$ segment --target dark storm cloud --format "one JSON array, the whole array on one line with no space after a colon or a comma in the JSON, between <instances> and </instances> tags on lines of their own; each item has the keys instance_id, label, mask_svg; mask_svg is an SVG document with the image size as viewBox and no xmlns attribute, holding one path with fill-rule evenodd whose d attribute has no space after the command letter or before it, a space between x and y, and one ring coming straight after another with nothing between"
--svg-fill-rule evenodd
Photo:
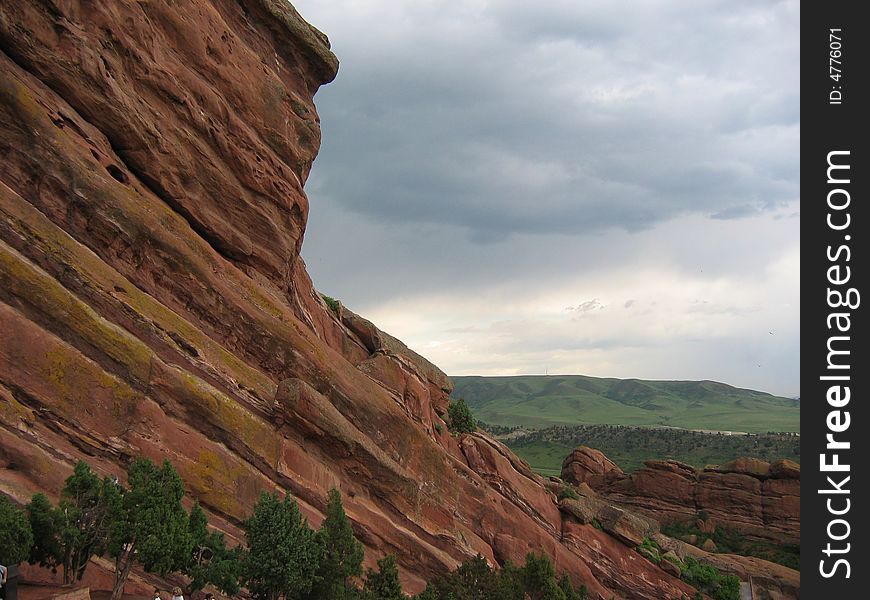
<instances>
[{"instance_id":1,"label":"dark storm cloud","mask_svg":"<svg viewBox=\"0 0 870 600\"><path fill-rule=\"evenodd\" d=\"M422 6L383 4L384 32L367 23L354 30L329 31L343 64L337 80L316 99L324 119L324 147L314 173L321 191L351 210L376 221L439 223L462 227L484 242L517 232L578 233L614 227L637 230L678 215L695 212L725 218L747 204L758 211L797 197L796 143L799 108L797 86L779 84L797 79L796 36L778 35L797 19L787 5L744 3L644 3L642 8L620 9L616 3L555 2L550 5L517 1L488 3L457 10L455 3ZM391 22L390 10L400 13Z\"/></svg>"}]
</instances>

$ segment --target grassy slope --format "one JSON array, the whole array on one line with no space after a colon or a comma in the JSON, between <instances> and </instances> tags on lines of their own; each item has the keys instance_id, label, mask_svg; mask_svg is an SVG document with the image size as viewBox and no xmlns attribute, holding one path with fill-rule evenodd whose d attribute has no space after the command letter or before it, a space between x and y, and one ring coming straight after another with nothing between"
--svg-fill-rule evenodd
<instances>
[{"instance_id":1,"label":"grassy slope","mask_svg":"<svg viewBox=\"0 0 870 600\"><path fill-rule=\"evenodd\" d=\"M783 431L799 431L799 401L710 381L649 381L630 379L597 378L574 375L573 376L451 377L456 386L453 397L462 397L469 403L476 417L490 424L510 426L518 425L539 428L554 425L593 424L634 425L665 425L690 429L708 429L752 432Z\"/></svg>"}]
</instances>

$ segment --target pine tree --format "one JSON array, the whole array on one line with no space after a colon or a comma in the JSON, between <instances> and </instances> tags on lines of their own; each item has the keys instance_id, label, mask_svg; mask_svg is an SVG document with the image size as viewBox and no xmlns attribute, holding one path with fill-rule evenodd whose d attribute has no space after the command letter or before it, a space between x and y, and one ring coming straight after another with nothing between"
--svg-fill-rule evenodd
<instances>
[{"instance_id":1,"label":"pine tree","mask_svg":"<svg viewBox=\"0 0 870 600\"><path fill-rule=\"evenodd\" d=\"M448 408L449 423L448 428L452 433L457 434L474 432L477 426L471 411L468 405L464 399L460 398L451 402Z\"/></svg>"},{"instance_id":2,"label":"pine tree","mask_svg":"<svg viewBox=\"0 0 870 600\"><path fill-rule=\"evenodd\" d=\"M492 569L484 558L479 554L474 558L466 560L454 571L444 578L438 581L437 588L441 597L457 600L497 599L501 597L498 576Z\"/></svg>"},{"instance_id":3,"label":"pine tree","mask_svg":"<svg viewBox=\"0 0 870 600\"><path fill-rule=\"evenodd\" d=\"M229 597L238 593L243 559L243 548L227 549L223 532L209 532L207 526L207 516L198 503L195 503L190 512L188 529L192 540L192 549L189 561L181 571L191 579L185 593L190 596L210 584L214 585Z\"/></svg>"},{"instance_id":4,"label":"pine tree","mask_svg":"<svg viewBox=\"0 0 870 600\"><path fill-rule=\"evenodd\" d=\"M558 582L558 585L564 595L566 600L587 600L587 590L585 586L581 585L579 589L575 590L567 574L564 572Z\"/></svg>"},{"instance_id":5,"label":"pine tree","mask_svg":"<svg viewBox=\"0 0 870 600\"><path fill-rule=\"evenodd\" d=\"M565 595L556 582L554 567L549 557L545 554L529 553L526 558L526 563L522 570L522 577L526 592L531 600L565 600Z\"/></svg>"},{"instance_id":6,"label":"pine tree","mask_svg":"<svg viewBox=\"0 0 870 600\"><path fill-rule=\"evenodd\" d=\"M33 534L25 511L18 508L4 495L0 494L0 564L7 566L17 564L28 559L33 542Z\"/></svg>"},{"instance_id":7,"label":"pine tree","mask_svg":"<svg viewBox=\"0 0 870 600\"><path fill-rule=\"evenodd\" d=\"M361 576L362 572L362 563L364 556L364 547L355 539L350 522L345 513L338 490L333 489L329 492L325 518L317 535L323 552L317 574L319 581L313 586L311 598L315 600L344 600L353 589L349 578Z\"/></svg>"},{"instance_id":8,"label":"pine tree","mask_svg":"<svg viewBox=\"0 0 870 600\"><path fill-rule=\"evenodd\" d=\"M416 600L440 600L442 596L438 592L435 587L432 583L428 583L426 588L420 593L413 597Z\"/></svg>"},{"instance_id":9,"label":"pine tree","mask_svg":"<svg viewBox=\"0 0 870 600\"><path fill-rule=\"evenodd\" d=\"M124 491L111 528L109 543L109 553L115 560L115 579L111 599L119 600L134 562L140 562L146 571L163 575L182 569L188 563L192 546L188 516L181 503L185 493L181 478L168 460L158 468L149 459L138 458L128 468L128 490Z\"/></svg>"},{"instance_id":10,"label":"pine tree","mask_svg":"<svg viewBox=\"0 0 870 600\"><path fill-rule=\"evenodd\" d=\"M526 600L525 589L523 581L523 569L515 567L508 559L499 571L498 586L499 594L497 597L504 600Z\"/></svg>"},{"instance_id":11,"label":"pine tree","mask_svg":"<svg viewBox=\"0 0 870 600\"><path fill-rule=\"evenodd\" d=\"M57 510L60 520L59 536L63 554L62 561L64 568L64 583L80 581L92 556L104 554L107 548L112 522L117 515L121 500L121 489L109 478L100 479L83 460L75 465L73 473L65 482Z\"/></svg>"},{"instance_id":12,"label":"pine tree","mask_svg":"<svg viewBox=\"0 0 870 600\"><path fill-rule=\"evenodd\" d=\"M389 555L377 561L378 572L368 568L364 589L366 596L366 600L406 600L407 596L403 593L400 582L398 569L396 563L395 556Z\"/></svg>"},{"instance_id":13,"label":"pine tree","mask_svg":"<svg viewBox=\"0 0 870 600\"><path fill-rule=\"evenodd\" d=\"M282 502L278 495L263 492L250 519L245 522L244 527L248 543L248 551L243 562L243 577L253 597L259 600L277 600L282 596L287 600L296 600L309 594L315 581L321 551L317 537L301 514L297 504L287 495Z\"/></svg>"},{"instance_id":14,"label":"pine tree","mask_svg":"<svg viewBox=\"0 0 870 600\"><path fill-rule=\"evenodd\" d=\"M33 536L33 542L28 560L30 564L36 564L51 569L54 574L58 566L62 565L64 552L60 539L60 533L62 526L62 515L43 493L33 494L31 502L25 507Z\"/></svg>"}]
</instances>

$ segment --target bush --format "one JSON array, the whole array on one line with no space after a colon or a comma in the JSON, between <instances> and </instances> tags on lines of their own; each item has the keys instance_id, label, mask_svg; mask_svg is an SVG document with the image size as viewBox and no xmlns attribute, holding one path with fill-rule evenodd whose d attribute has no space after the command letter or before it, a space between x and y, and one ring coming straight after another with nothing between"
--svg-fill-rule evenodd
<instances>
[{"instance_id":1,"label":"bush","mask_svg":"<svg viewBox=\"0 0 870 600\"><path fill-rule=\"evenodd\" d=\"M340 311L340 302L333 298L322 293L321 296L324 301L333 313L337 316Z\"/></svg>"},{"instance_id":2,"label":"bush","mask_svg":"<svg viewBox=\"0 0 870 600\"><path fill-rule=\"evenodd\" d=\"M460 398L450 403L448 410L449 421L448 428L452 433L457 434L474 432L476 429L476 423L469 407L464 399Z\"/></svg>"},{"instance_id":3,"label":"bush","mask_svg":"<svg viewBox=\"0 0 870 600\"><path fill-rule=\"evenodd\" d=\"M579 496L572 486L564 484L558 494L558 499L563 499L567 498L572 499L579 499Z\"/></svg>"},{"instance_id":4,"label":"bush","mask_svg":"<svg viewBox=\"0 0 870 600\"><path fill-rule=\"evenodd\" d=\"M659 544L649 538L645 538L641 545L637 546L636 550L641 554L656 564L660 563L662 559L661 554L661 548Z\"/></svg>"},{"instance_id":5,"label":"bush","mask_svg":"<svg viewBox=\"0 0 870 600\"><path fill-rule=\"evenodd\" d=\"M736 554L746 556L754 556L781 564L799 570L800 555L799 546L782 546L760 541L748 541L738 529L728 528L717 525L712 533L703 531L697 526L678 521L668 523L662 523L661 532L671 537L680 539L693 534L697 539L695 545L700 548L710 538L716 545L716 552Z\"/></svg>"},{"instance_id":6,"label":"bush","mask_svg":"<svg viewBox=\"0 0 870 600\"><path fill-rule=\"evenodd\" d=\"M726 576L721 574L718 569L711 565L702 563L690 556L686 556L684 566L682 570L681 579L701 592L708 595L715 600L739 600L739 585L740 581L736 576L730 575Z\"/></svg>"},{"instance_id":7,"label":"bush","mask_svg":"<svg viewBox=\"0 0 870 600\"><path fill-rule=\"evenodd\" d=\"M443 428L441 424L440 423L436 423L434 427L437 432L439 435L443 433Z\"/></svg>"}]
</instances>

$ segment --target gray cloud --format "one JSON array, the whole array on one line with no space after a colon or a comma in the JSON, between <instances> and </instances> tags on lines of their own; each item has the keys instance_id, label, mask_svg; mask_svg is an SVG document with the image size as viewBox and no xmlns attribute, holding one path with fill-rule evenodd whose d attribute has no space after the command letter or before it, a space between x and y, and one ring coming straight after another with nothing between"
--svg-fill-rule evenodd
<instances>
[{"instance_id":1,"label":"gray cloud","mask_svg":"<svg viewBox=\"0 0 870 600\"><path fill-rule=\"evenodd\" d=\"M726 216L733 205L749 203L761 210L797 197L798 92L796 14L788 5L658 3L627 11L612 3L555 2L550 5L516 1L440 10L390 2L371 12L387 23L354 19L330 32L343 64L338 80L322 91L317 101L324 117L324 147L320 163L330 167L314 171L324 192L365 217L396 222L431 222L464 227L484 241L517 232L580 233L614 227L637 230L677 215L696 212ZM781 44L795 52L783 56Z\"/></svg>"},{"instance_id":2,"label":"gray cloud","mask_svg":"<svg viewBox=\"0 0 870 600\"><path fill-rule=\"evenodd\" d=\"M436 296L454 311L422 328L392 331L419 346L464 328L483 336L514 330L514 353L494 352L480 369L523 372L539 359L519 356L524 343L546 353L547 342L521 325L546 317L531 297L546 291L565 299L558 311L584 297L633 308L629 311L595 311L584 316L652 311L651 280L637 274L666 271L675 286L710 286L710 293L726 293L712 284L725 280L754 291L754 301L799 294L797 272L772 282L771 273L797 245L799 194L799 6L797 2L669 2L631 3L515 0L438 3L373 1L368 3L295 1L304 16L328 34L342 63L337 80L320 91L316 99L323 125L323 147L307 185L312 210L303 253L318 287L342 297L352 307L382 316L400 328ZM664 327L652 339L694 365L707 356L711 379L724 368L717 354L724 338L708 338L708 353L679 345ZM463 307L468 296L516 299L515 312L505 311L497 330ZM797 389L797 347L776 362L780 370L752 377L767 389ZM425 353L451 372L467 371L472 357L435 346ZM758 316L739 305L733 325L748 333ZM618 340L607 341L610 365L619 366ZM642 376L630 370L643 362L626 354L624 376ZM623 295L606 298L599 287L617 283ZM573 350L553 338L550 351L563 357ZM798 338L797 316L781 326ZM597 361L577 362L576 372L590 372ZM726 313L730 303L708 299ZM727 347L739 348L739 335Z\"/></svg>"}]
</instances>

